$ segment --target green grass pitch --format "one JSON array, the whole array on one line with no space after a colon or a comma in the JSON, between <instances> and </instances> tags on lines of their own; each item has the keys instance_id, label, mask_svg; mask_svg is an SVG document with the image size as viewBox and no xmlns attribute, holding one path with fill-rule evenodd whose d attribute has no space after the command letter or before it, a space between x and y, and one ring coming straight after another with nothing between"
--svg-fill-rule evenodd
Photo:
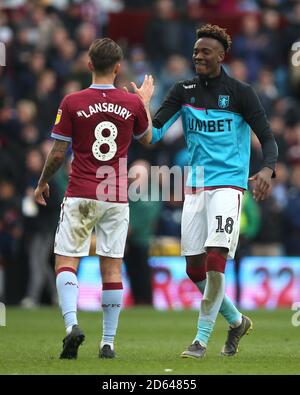
<instances>
[{"instance_id":1,"label":"green grass pitch","mask_svg":"<svg viewBox=\"0 0 300 395\"><path fill-rule=\"evenodd\" d=\"M118 357L114 360L103 360L98 358L98 345L101 333L102 317L100 313L79 312L79 322L86 335L86 340L79 350L78 360L58 360L65 329L58 308L44 308L33 311L23 310L16 308L7 308L6 327L0 327L0 374L78 374L115 375L152 375L251 374L300 374L300 326L293 327L291 321L293 311L289 310L263 311L249 312L248 315L253 319L254 328L250 335L242 339L239 355L232 357L221 357L219 354L226 336L227 326L223 318L219 316L215 329L210 341L206 357L202 360L182 359L179 354L192 342L195 333L198 311L174 311L162 312L144 308L129 309L121 312L118 334L115 347Z\"/></svg>"}]
</instances>

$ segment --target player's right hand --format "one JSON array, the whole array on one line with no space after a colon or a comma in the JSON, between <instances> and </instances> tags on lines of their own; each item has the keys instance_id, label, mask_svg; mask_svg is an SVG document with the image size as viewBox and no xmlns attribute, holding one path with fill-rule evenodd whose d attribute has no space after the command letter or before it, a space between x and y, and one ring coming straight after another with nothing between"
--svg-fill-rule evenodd
<instances>
[{"instance_id":1,"label":"player's right hand","mask_svg":"<svg viewBox=\"0 0 300 395\"><path fill-rule=\"evenodd\" d=\"M256 201L265 200L268 195L271 188L271 180L273 172L273 170L267 167L265 167L253 176L249 178L249 181L253 181L255 182L253 192L253 196Z\"/></svg>"},{"instance_id":2,"label":"player's right hand","mask_svg":"<svg viewBox=\"0 0 300 395\"><path fill-rule=\"evenodd\" d=\"M134 91L141 99L145 105L149 104L154 91L154 84L152 75L145 75L144 81L143 82L140 88L138 88L136 84L133 82L131 82L132 88L133 86Z\"/></svg>"},{"instance_id":3,"label":"player's right hand","mask_svg":"<svg viewBox=\"0 0 300 395\"><path fill-rule=\"evenodd\" d=\"M34 192L35 200L37 203L43 206L47 206L46 205L45 197L49 197L49 186L47 182L46 184L38 185Z\"/></svg>"}]
</instances>

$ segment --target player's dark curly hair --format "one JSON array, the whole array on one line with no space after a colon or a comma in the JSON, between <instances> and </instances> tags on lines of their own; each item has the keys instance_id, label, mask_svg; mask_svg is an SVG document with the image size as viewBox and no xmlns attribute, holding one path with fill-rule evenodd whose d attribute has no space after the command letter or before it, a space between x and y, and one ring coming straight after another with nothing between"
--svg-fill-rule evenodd
<instances>
[{"instance_id":1,"label":"player's dark curly hair","mask_svg":"<svg viewBox=\"0 0 300 395\"><path fill-rule=\"evenodd\" d=\"M230 49L232 42L231 37L226 33L226 29L222 28L217 25L206 24L197 30L197 39L204 37L207 37L215 39L219 41L223 46L226 52Z\"/></svg>"}]
</instances>

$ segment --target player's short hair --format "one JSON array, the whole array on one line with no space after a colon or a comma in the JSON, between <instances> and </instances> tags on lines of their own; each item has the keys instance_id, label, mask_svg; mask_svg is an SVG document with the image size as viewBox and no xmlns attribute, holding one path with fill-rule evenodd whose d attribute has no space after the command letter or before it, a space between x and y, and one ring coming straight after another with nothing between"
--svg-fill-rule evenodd
<instances>
[{"instance_id":1,"label":"player's short hair","mask_svg":"<svg viewBox=\"0 0 300 395\"><path fill-rule=\"evenodd\" d=\"M117 63L121 61L123 57L123 53L122 50L118 44L109 38L98 39L94 40L89 49L88 53L95 70L97 72L104 74L110 71L115 65Z\"/></svg>"},{"instance_id":2,"label":"player's short hair","mask_svg":"<svg viewBox=\"0 0 300 395\"><path fill-rule=\"evenodd\" d=\"M212 38L220 42L224 48L226 53L230 48L232 43L231 37L226 33L226 29L222 28L217 25L206 24L197 30L197 39L204 37Z\"/></svg>"}]
</instances>

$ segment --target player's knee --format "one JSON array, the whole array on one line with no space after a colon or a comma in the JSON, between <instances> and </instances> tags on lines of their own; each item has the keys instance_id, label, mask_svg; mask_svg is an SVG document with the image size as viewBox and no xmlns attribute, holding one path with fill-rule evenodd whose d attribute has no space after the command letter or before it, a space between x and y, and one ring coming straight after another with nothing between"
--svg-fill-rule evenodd
<instances>
[{"instance_id":1,"label":"player's knee","mask_svg":"<svg viewBox=\"0 0 300 395\"><path fill-rule=\"evenodd\" d=\"M225 272L226 263L226 259L223 255L218 252L214 251L209 251L207 255L206 266L206 270L207 272L212 271L223 273Z\"/></svg>"},{"instance_id":2,"label":"player's knee","mask_svg":"<svg viewBox=\"0 0 300 395\"><path fill-rule=\"evenodd\" d=\"M68 257L64 256L56 255L55 266L55 271L56 275L63 271L71 271L75 273L76 275L78 265L79 263L79 258L75 257Z\"/></svg>"},{"instance_id":3,"label":"player's knee","mask_svg":"<svg viewBox=\"0 0 300 395\"><path fill-rule=\"evenodd\" d=\"M197 266L191 265L187 263L186 266L186 272L189 278L195 283L201 282L202 281L206 279L206 269L205 264L202 264Z\"/></svg>"}]
</instances>

